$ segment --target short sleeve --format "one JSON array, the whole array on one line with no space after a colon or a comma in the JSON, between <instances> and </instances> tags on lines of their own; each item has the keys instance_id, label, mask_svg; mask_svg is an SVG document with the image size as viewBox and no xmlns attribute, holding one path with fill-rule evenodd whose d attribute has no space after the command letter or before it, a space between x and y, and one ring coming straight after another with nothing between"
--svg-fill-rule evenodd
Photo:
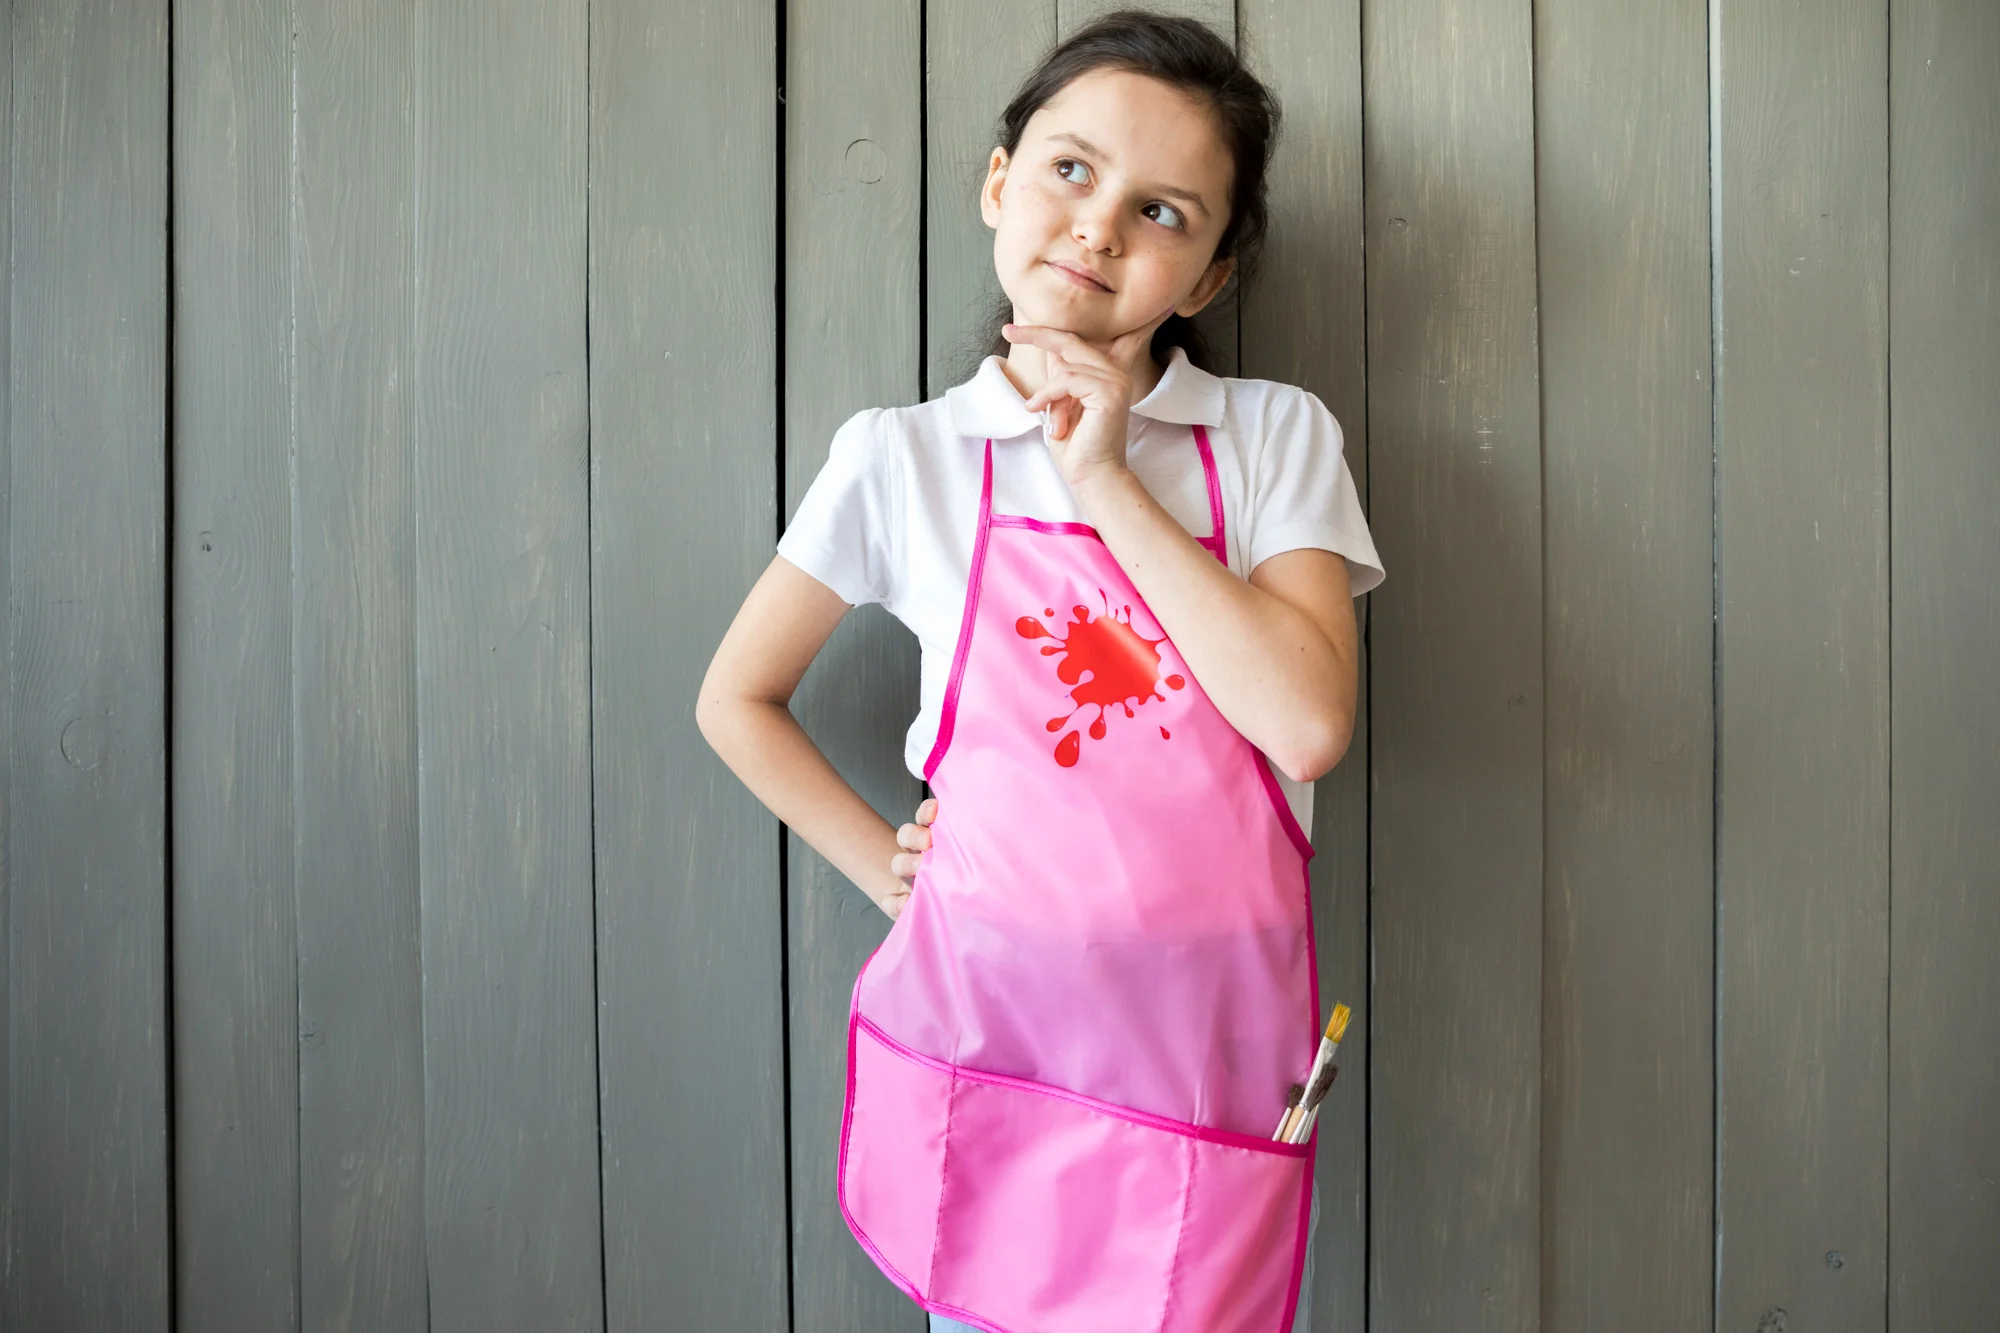
<instances>
[{"instance_id":1,"label":"short sleeve","mask_svg":"<svg viewBox=\"0 0 2000 1333\"><path fill-rule=\"evenodd\" d=\"M880 426L883 409L866 409L849 418L832 437L827 459L811 483L776 545L777 553L834 591L849 605L886 602L898 583L900 476Z\"/></svg>"},{"instance_id":2,"label":"short sleeve","mask_svg":"<svg viewBox=\"0 0 2000 1333\"><path fill-rule=\"evenodd\" d=\"M1351 593L1358 596L1375 588L1386 576L1361 506L1357 488L1343 454L1344 434L1329 410L1313 393L1287 386L1272 395L1252 467L1252 513L1249 528L1248 561L1251 570L1270 556L1303 546L1339 552L1348 562Z\"/></svg>"}]
</instances>

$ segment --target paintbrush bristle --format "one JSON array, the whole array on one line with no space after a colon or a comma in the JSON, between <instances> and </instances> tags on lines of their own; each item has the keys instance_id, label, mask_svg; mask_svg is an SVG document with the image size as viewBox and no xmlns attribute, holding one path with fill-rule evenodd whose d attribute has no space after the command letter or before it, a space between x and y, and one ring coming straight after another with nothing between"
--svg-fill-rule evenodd
<instances>
[{"instance_id":1,"label":"paintbrush bristle","mask_svg":"<svg viewBox=\"0 0 2000 1333\"><path fill-rule=\"evenodd\" d=\"M1351 1017L1351 1011L1346 1004L1337 1004L1325 1033L1326 1038L1337 1042L1341 1040Z\"/></svg>"},{"instance_id":2,"label":"paintbrush bristle","mask_svg":"<svg viewBox=\"0 0 2000 1333\"><path fill-rule=\"evenodd\" d=\"M1323 1099L1337 1075L1339 1066L1329 1061L1317 1074L1307 1088L1301 1102L1301 1106L1312 1107Z\"/></svg>"}]
</instances>

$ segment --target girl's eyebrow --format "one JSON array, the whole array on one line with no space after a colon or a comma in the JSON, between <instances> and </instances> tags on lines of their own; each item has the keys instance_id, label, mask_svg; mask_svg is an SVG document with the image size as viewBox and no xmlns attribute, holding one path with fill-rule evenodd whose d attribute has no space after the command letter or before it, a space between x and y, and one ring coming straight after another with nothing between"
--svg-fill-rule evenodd
<instances>
[{"instance_id":1,"label":"girl's eyebrow","mask_svg":"<svg viewBox=\"0 0 2000 1333\"><path fill-rule=\"evenodd\" d=\"M1205 203L1198 194L1174 186L1161 185L1152 187L1152 192L1171 198L1182 200L1190 203L1206 217L1209 213ZM1052 140L1066 141L1085 153L1107 160L1112 160L1110 154L1076 135L1068 132L1058 132L1050 136Z\"/></svg>"}]
</instances>

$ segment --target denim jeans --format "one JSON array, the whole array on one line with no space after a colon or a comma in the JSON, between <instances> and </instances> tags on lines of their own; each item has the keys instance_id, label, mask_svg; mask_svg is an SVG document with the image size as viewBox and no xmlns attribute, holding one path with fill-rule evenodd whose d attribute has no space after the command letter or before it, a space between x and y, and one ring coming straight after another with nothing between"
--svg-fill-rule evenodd
<instances>
[{"instance_id":1,"label":"denim jeans","mask_svg":"<svg viewBox=\"0 0 2000 1333\"><path fill-rule=\"evenodd\" d=\"M1320 1211L1319 1188L1315 1180L1310 1208L1309 1239L1292 1333L1310 1333L1310 1305L1313 1260L1310 1237L1315 1234ZM978 1329L965 1323L933 1313L929 1316L930 1333L981 1333Z\"/></svg>"}]
</instances>

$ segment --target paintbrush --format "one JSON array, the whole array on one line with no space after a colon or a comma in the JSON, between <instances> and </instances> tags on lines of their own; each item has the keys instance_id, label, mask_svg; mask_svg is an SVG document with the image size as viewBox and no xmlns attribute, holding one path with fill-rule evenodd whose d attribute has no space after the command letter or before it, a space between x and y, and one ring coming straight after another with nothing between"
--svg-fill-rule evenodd
<instances>
[{"instance_id":1,"label":"paintbrush","mask_svg":"<svg viewBox=\"0 0 2000 1333\"><path fill-rule=\"evenodd\" d=\"M1305 1088L1303 1084L1290 1084L1285 1112L1281 1116L1280 1123L1272 1138L1281 1141L1286 1141L1286 1133L1292 1121L1294 1114L1298 1111Z\"/></svg>"},{"instance_id":2,"label":"paintbrush","mask_svg":"<svg viewBox=\"0 0 2000 1333\"><path fill-rule=\"evenodd\" d=\"M1295 1125L1291 1142L1300 1143L1306 1142L1309 1137L1320 1106L1320 1101L1316 1101L1308 1106L1302 1104L1298 1118ZM1321 1101L1338 1071L1338 1065L1329 1065L1325 1071L1323 1081L1319 1086L1319 1096Z\"/></svg>"},{"instance_id":3,"label":"paintbrush","mask_svg":"<svg viewBox=\"0 0 2000 1333\"><path fill-rule=\"evenodd\" d=\"M1288 1115L1290 1133L1284 1140L1290 1142L1304 1142L1316 1117L1317 1108L1337 1075L1338 1067L1334 1060L1351 1015L1349 1007L1340 1003L1335 1008L1315 1057L1296 1116Z\"/></svg>"}]
</instances>

